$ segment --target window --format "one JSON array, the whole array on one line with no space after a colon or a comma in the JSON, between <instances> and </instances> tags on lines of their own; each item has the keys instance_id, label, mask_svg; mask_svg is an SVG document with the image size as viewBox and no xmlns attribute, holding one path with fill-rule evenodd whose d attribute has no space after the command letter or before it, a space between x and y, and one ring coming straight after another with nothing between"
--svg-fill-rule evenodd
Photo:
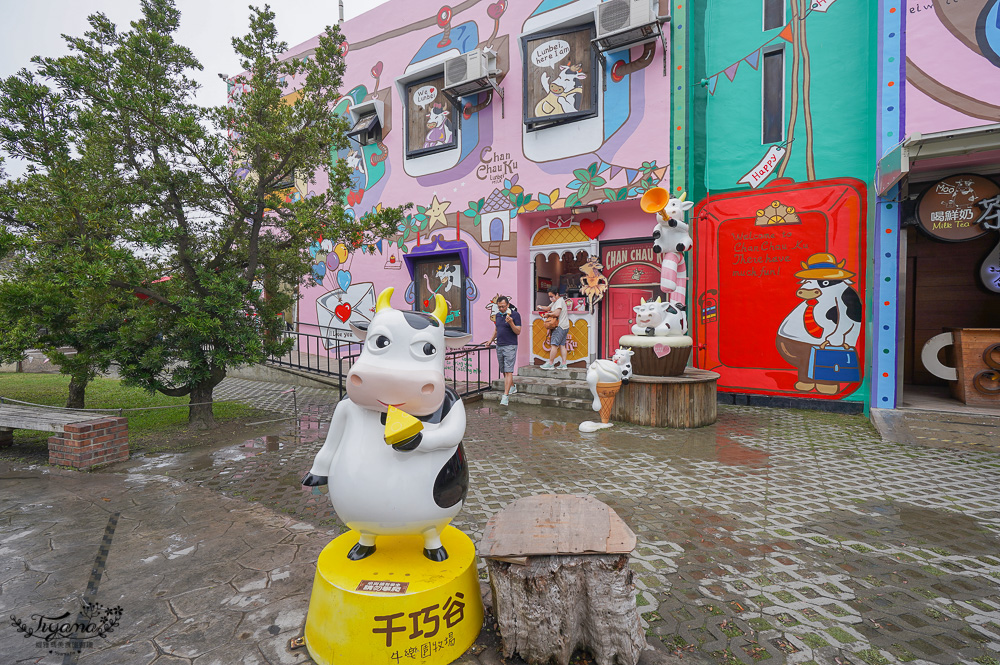
<instances>
[{"instance_id":1,"label":"window","mask_svg":"<svg viewBox=\"0 0 1000 665\"><path fill-rule=\"evenodd\" d=\"M524 121L530 131L559 124L597 116L598 71L596 54L591 47L591 41L596 36L593 24L584 27L537 34L522 38L525 65L523 85Z\"/></svg>"},{"instance_id":2,"label":"window","mask_svg":"<svg viewBox=\"0 0 1000 665\"><path fill-rule=\"evenodd\" d=\"M413 263L413 276L416 289L416 300L413 308L418 311L432 312L434 308L435 294L441 294L448 303L448 312L444 327L449 330L467 331L466 290L461 260L458 255L434 256Z\"/></svg>"},{"instance_id":3,"label":"window","mask_svg":"<svg viewBox=\"0 0 1000 665\"><path fill-rule=\"evenodd\" d=\"M780 49L764 53L762 85L762 144L781 142L784 137L784 50Z\"/></svg>"},{"instance_id":4,"label":"window","mask_svg":"<svg viewBox=\"0 0 1000 665\"><path fill-rule=\"evenodd\" d=\"M763 30L769 30L785 26L785 8L786 0L763 0Z\"/></svg>"},{"instance_id":5,"label":"window","mask_svg":"<svg viewBox=\"0 0 1000 665\"><path fill-rule=\"evenodd\" d=\"M445 76L441 73L434 76L406 84L406 157L410 158L457 148L457 130L460 115L451 101L442 91Z\"/></svg>"}]
</instances>

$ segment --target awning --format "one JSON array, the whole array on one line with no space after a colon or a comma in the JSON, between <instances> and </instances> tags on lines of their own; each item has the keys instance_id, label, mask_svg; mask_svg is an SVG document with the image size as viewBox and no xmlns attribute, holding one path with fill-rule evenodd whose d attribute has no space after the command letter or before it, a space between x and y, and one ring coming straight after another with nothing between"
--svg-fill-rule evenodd
<instances>
[{"instance_id":1,"label":"awning","mask_svg":"<svg viewBox=\"0 0 1000 665\"><path fill-rule=\"evenodd\" d=\"M352 128L347 134L348 137L352 137L367 133L372 130L375 125L378 121L378 116L376 112L372 112L360 116Z\"/></svg>"},{"instance_id":2,"label":"awning","mask_svg":"<svg viewBox=\"0 0 1000 665\"><path fill-rule=\"evenodd\" d=\"M879 160L876 175L877 190L879 195L885 195L893 186L901 181L905 184L915 179L930 180L964 170L981 171L989 169L1000 170L1000 123L929 134L916 133L909 136Z\"/></svg>"}]
</instances>

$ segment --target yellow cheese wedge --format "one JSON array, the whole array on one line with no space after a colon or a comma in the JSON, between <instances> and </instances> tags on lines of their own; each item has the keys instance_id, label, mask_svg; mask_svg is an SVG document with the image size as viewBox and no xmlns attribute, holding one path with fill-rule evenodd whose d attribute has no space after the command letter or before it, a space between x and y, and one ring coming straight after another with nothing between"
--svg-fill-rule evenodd
<instances>
[{"instance_id":1,"label":"yellow cheese wedge","mask_svg":"<svg viewBox=\"0 0 1000 665\"><path fill-rule=\"evenodd\" d=\"M406 440L414 436L423 429L422 422L416 418L393 406L389 406L387 414L384 436L385 441L389 446Z\"/></svg>"}]
</instances>

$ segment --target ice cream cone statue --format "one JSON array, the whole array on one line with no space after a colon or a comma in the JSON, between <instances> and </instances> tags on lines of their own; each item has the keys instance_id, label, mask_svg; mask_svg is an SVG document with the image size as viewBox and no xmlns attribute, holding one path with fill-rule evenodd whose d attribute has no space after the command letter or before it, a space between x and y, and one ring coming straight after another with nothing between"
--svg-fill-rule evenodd
<instances>
[{"instance_id":1,"label":"ice cream cone statue","mask_svg":"<svg viewBox=\"0 0 1000 665\"><path fill-rule=\"evenodd\" d=\"M605 382L597 383L596 390L600 403L600 407L599 411L602 423L607 424L610 420L611 411L616 397L622 385L621 381L611 383Z\"/></svg>"},{"instance_id":2,"label":"ice cream cone statue","mask_svg":"<svg viewBox=\"0 0 1000 665\"><path fill-rule=\"evenodd\" d=\"M590 365L587 372L587 381L594 398L592 405L593 410L599 412L601 419L601 423L586 421L579 426L580 431L591 432L601 429L611 427L610 418L615 398L623 383L627 383L631 375L631 363L630 359L633 354L632 349L618 348L611 360L599 359Z\"/></svg>"}]
</instances>

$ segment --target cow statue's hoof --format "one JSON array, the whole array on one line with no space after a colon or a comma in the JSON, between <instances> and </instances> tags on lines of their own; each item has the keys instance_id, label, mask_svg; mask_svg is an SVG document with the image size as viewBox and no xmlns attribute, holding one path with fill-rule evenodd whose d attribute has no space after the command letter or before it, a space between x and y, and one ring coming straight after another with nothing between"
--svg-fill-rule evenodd
<instances>
[{"instance_id":1,"label":"cow statue's hoof","mask_svg":"<svg viewBox=\"0 0 1000 665\"><path fill-rule=\"evenodd\" d=\"M302 483L303 486L315 486L324 485L328 484L328 476L316 476L311 473L307 473L307 475L303 478Z\"/></svg>"},{"instance_id":2,"label":"cow statue's hoof","mask_svg":"<svg viewBox=\"0 0 1000 665\"><path fill-rule=\"evenodd\" d=\"M414 450L419 445L422 440L422 433L418 432L415 436L395 444L392 447L396 450L406 452Z\"/></svg>"},{"instance_id":3,"label":"cow statue's hoof","mask_svg":"<svg viewBox=\"0 0 1000 665\"><path fill-rule=\"evenodd\" d=\"M424 548L423 552L425 557L432 561L438 562L442 562L448 559L448 554L444 547L442 546L434 549L430 549Z\"/></svg>"},{"instance_id":4,"label":"cow statue's hoof","mask_svg":"<svg viewBox=\"0 0 1000 665\"><path fill-rule=\"evenodd\" d=\"M375 544L369 546L363 545L359 542L348 552L347 557L353 561L358 561L372 555L376 550Z\"/></svg>"}]
</instances>

